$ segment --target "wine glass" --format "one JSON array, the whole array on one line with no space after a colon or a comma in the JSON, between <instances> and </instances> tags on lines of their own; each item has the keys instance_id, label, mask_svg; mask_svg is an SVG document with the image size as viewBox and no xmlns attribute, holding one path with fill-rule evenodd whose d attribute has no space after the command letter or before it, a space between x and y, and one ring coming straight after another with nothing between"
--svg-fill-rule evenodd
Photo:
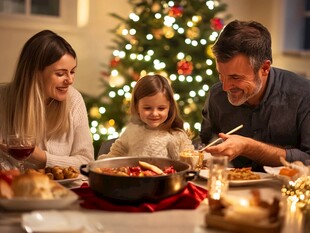
<instances>
[{"instance_id":1,"label":"wine glass","mask_svg":"<svg viewBox=\"0 0 310 233\"><path fill-rule=\"evenodd\" d=\"M34 150L36 142L36 138L34 136L28 135L20 136L22 135L9 135L7 138L7 144L8 152L12 157L18 161L21 173L24 173L25 169L24 168L24 162L31 154Z\"/></svg>"}]
</instances>

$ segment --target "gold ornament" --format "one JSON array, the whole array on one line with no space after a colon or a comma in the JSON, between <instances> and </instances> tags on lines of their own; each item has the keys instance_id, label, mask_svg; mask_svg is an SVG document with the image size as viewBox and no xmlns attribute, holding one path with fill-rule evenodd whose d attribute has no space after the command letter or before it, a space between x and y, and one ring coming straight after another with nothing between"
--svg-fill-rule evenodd
<instances>
[{"instance_id":1,"label":"gold ornament","mask_svg":"<svg viewBox=\"0 0 310 233\"><path fill-rule=\"evenodd\" d=\"M161 8L159 3L154 3L151 8L152 12L158 12Z\"/></svg>"},{"instance_id":2,"label":"gold ornament","mask_svg":"<svg viewBox=\"0 0 310 233\"><path fill-rule=\"evenodd\" d=\"M200 22L202 19L203 18L199 15L196 15L192 17L192 21L196 24Z\"/></svg>"},{"instance_id":3,"label":"gold ornament","mask_svg":"<svg viewBox=\"0 0 310 233\"><path fill-rule=\"evenodd\" d=\"M200 31L198 27L193 27L189 28L186 32L186 36L190 39L194 39L200 36Z\"/></svg>"},{"instance_id":4,"label":"gold ornament","mask_svg":"<svg viewBox=\"0 0 310 233\"><path fill-rule=\"evenodd\" d=\"M159 29L155 28L151 30L153 35L154 36L156 40L160 40L161 39L163 34L163 30L160 28Z\"/></svg>"},{"instance_id":5,"label":"gold ornament","mask_svg":"<svg viewBox=\"0 0 310 233\"><path fill-rule=\"evenodd\" d=\"M173 28L165 26L163 28L163 32L165 36L167 39L172 39L170 38L174 37L175 33Z\"/></svg>"},{"instance_id":6,"label":"gold ornament","mask_svg":"<svg viewBox=\"0 0 310 233\"><path fill-rule=\"evenodd\" d=\"M207 46L205 52L207 53L205 54L209 56L209 57L214 59L215 57L212 51L212 48L213 44Z\"/></svg>"},{"instance_id":7,"label":"gold ornament","mask_svg":"<svg viewBox=\"0 0 310 233\"><path fill-rule=\"evenodd\" d=\"M90 108L89 113L90 117L99 119L101 116L100 111L99 113L99 108L96 106L94 106Z\"/></svg>"}]
</instances>

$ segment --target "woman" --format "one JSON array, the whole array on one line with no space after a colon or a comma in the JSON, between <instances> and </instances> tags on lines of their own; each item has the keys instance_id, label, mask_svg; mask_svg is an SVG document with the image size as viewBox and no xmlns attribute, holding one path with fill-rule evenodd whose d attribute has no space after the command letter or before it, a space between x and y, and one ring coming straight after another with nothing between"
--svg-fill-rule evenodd
<instances>
[{"instance_id":1,"label":"woman","mask_svg":"<svg viewBox=\"0 0 310 233\"><path fill-rule=\"evenodd\" d=\"M36 34L27 41L23 48L19 58L14 78L10 83L0 86L0 104L1 108L0 117L0 136L4 141L9 134L28 135L36 135L37 147L26 161L38 168L57 165L62 166L72 166L76 167L94 160L94 153L88 123L87 113L84 101L80 93L71 86L74 81L77 64L76 53L67 41L53 32L48 30L44 30ZM12 160L9 156L5 156L2 152L5 161ZM4 152L6 147L2 145Z\"/></svg>"}]
</instances>

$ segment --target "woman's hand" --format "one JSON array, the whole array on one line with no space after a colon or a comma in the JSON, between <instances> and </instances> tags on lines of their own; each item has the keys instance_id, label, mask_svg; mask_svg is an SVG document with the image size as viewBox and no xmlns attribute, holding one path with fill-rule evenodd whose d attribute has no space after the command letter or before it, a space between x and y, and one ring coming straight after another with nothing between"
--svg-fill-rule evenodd
<instances>
[{"instance_id":1,"label":"woman's hand","mask_svg":"<svg viewBox=\"0 0 310 233\"><path fill-rule=\"evenodd\" d=\"M7 146L6 144L2 143L0 143L0 150L6 153L8 153Z\"/></svg>"},{"instance_id":2,"label":"woman's hand","mask_svg":"<svg viewBox=\"0 0 310 233\"><path fill-rule=\"evenodd\" d=\"M33 152L29 158L28 157L27 161L34 164L39 168L45 168L47 160L45 151L41 150L38 146L35 146L35 148Z\"/></svg>"}]
</instances>

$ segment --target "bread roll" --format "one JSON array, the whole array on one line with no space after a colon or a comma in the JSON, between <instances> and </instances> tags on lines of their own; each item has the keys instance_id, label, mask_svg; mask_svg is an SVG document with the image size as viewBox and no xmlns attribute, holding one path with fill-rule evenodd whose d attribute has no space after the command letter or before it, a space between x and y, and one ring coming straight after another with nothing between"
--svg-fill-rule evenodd
<instances>
[{"instance_id":1,"label":"bread roll","mask_svg":"<svg viewBox=\"0 0 310 233\"><path fill-rule=\"evenodd\" d=\"M13 191L11 187L5 180L1 179L0 180L0 198L12 198L13 196Z\"/></svg>"},{"instance_id":2,"label":"bread roll","mask_svg":"<svg viewBox=\"0 0 310 233\"><path fill-rule=\"evenodd\" d=\"M16 177L13 181L11 186L13 190L15 198L16 197L27 197L45 199L53 199L54 197L51 188L50 180L47 175L36 173L32 173L28 174L24 174Z\"/></svg>"}]
</instances>

